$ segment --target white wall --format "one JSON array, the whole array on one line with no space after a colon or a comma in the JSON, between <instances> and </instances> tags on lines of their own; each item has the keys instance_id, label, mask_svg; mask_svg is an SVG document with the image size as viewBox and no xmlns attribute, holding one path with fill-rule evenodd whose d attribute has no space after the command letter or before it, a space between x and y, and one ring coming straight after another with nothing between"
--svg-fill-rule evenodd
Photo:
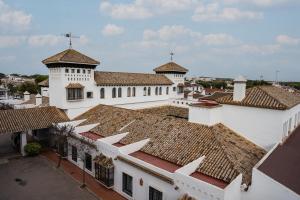
<instances>
[{"instance_id":1,"label":"white wall","mask_svg":"<svg viewBox=\"0 0 300 200\"><path fill-rule=\"evenodd\" d=\"M171 85L141 86L135 86L136 90L136 95L128 97L127 94L127 88L130 87L132 92L134 86L97 86L94 80L94 70L91 70L91 74L83 74L81 69L81 73L78 74L76 68L69 68L69 73L65 73L65 68L64 67L60 68L49 68L49 87L50 105L66 110L67 113L70 118L73 118L81 114L91 108L99 104L112 105L117 105L121 107L136 109L136 108L140 108L164 105L168 104L168 100L172 97L177 96L177 91L174 92ZM84 99L72 101L68 101L66 97L66 86L70 83L79 83L84 86ZM119 87L122 89L122 97L112 98L112 89L116 88L117 92ZM105 98L103 99L100 98L100 91L101 87L105 89ZM155 87L162 88L162 94L155 95ZM87 98L86 93L89 92L93 92L93 98ZM144 96L144 87L148 88L146 96ZM151 95L148 95L148 90L149 86L151 89ZM71 73L71 69L75 69L75 73ZM169 88L169 92L167 95L167 86ZM181 78L175 78L178 79L183 80L182 76Z\"/></svg>"},{"instance_id":2,"label":"white wall","mask_svg":"<svg viewBox=\"0 0 300 200\"><path fill-rule=\"evenodd\" d=\"M252 184L248 191L249 192L243 193L242 199L245 200L299 200L300 196L284 186L273 179L267 176L256 168L253 169L252 178Z\"/></svg>"},{"instance_id":3,"label":"white wall","mask_svg":"<svg viewBox=\"0 0 300 200\"><path fill-rule=\"evenodd\" d=\"M268 150L272 148L276 143L281 141L287 134L287 130L285 134L284 132L285 122L289 122L291 120L291 132L300 121L299 119L300 105L296 106L289 110L279 110L258 108L252 107L240 106L228 105L224 104L219 108L213 108L209 109L201 107L197 107L189 106L189 121L192 122L208 125L210 126L217 123L222 123L234 131L242 135L246 138L258 145Z\"/></svg>"},{"instance_id":4,"label":"white wall","mask_svg":"<svg viewBox=\"0 0 300 200\"><path fill-rule=\"evenodd\" d=\"M206 107L190 106L189 109L189 122L196 123L204 124L210 126L221 122L222 120L222 108L221 106L208 108Z\"/></svg>"}]
</instances>

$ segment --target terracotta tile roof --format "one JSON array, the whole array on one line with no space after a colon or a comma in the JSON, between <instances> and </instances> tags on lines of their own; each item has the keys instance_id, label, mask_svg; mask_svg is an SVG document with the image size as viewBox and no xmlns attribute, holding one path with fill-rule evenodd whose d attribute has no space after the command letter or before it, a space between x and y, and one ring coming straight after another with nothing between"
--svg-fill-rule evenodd
<instances>
[{"instance_id":1,"label":"terracotta tile roof","mask_svg":"<svg viewBox=\"0 0 300 200\"><path fill-rule=\"evenodd\" d=\"M93 65L97 65L101 63L73 49L67 49L46 59L42 61L43 64L60 63L73 63L78 64Z\"/></svg>"},{"instance_id":2,"label":"terracotta tile roof","mask_svg":"<svg viewBox=\"0 0 300 200\"><path fill-rule=\"evenodd\" d=\"M6 110L0 111L0 133L10 133L23 131L28 130L41 129L50 127L54 123L69 121L69 120L65 113L55 107L49 107L32 108L24 109Z\"/></svg>"},{"instance_id":3,"label":"terracotta tile roof","mask_svg":"<svg viewBox=\"0 0 300 200\"><path fill-rule=\"evenodd\" d=\"M39 82L38 85L44 87L49 87L49 79L46 79L46 80Z\"/></svg>"},{"instance_id":4,"label":"terracotta tile roof","mask_svg":"<svg viewBox=\"0 0 300 200\"><path fill-rule=\"evenodd\" d=\"M255 107L272 109L283 110L291 108L295 106L300 103L300 97L293 94L280 88L272 86L260 86L258 87L254 87L246 90L246 94L245 98L241 101L239 102L233 101L233 94L230 94L220 98L217 98L216 101L222 104L228 104L244 106Z\"/></svg>"},{"instance_id":5,"label":"terracotta tile roof","mask_svg":"<svg viewBox=\"0 0 300 200\"><path fill-rule=\"evenodd\" d=\"M279 145L269 156L258 168L261 171L268 176L300 195L300 164L300 126L298 126L284 143Z\"/></svg>"},{"instance_id":6,"label":"terracotta tile roof","mask_svg":"<svg viewBox=\"0 0 300 200\"><path fill-rule=\"evenodd\" d=\"M128 124L134 120L137 119L143 115L142 113L133 111L133 110L126 109L115 107L102 105L98 105L79 116L74 119L74 120L85 119L87 120L80 125L85 125L95 123L99 123L99 125L91 130L90 131L98 134L104 137L110 136L115 133L117 133L120 129Z\"/></svg>"},{"instance_id":7,"label":"terracotta tile roof","mask_svg":"<svg viewBox=\"0 0 300 200\"><path fill-rule=\"evenodd\" d=\"M216 92L214 93L213 94L208 96L200 97L201 100L215 100L222 97L226 96L231 93L221 92Z\"/></svg>"},{"instance_id":8,"label":"terracotta tile roof","mask_svg":"<svg viewBox=\"0 0 300 200\"><path fill-rule=\"evenodd\" d=\"M146 114L151 114L163 116L172 116L172 117L188 119L189 111L189 110L190 109L186 108L171 106L158 106L160 107L155 107L144 109L142 109L138 110Z\"/></svg>"},{"instance_id":9,"label":"terracotta tile roof","mask_svg":"<svg viewBox=\"0 0 300 200\"><path fill-rule=\"evenodd\" d=\"M36 102L36 98L34 94L32 94L31 93L30 98L29 100L22 103L23 104L34 104L35 106ZM43 96L42 99L42 104L39 106L49 106L49 97Z\"/></svg>"},{"instance_id":10,"label":"terracotta tile roof","mask_svg":"<svg viewBox=\"0 0 300 200\"><path fill-rule=\"evenodd\" d=\"M166 76L158 74L153 74L135 73L115 72L101 72L97 71L94 76L96 84L99 86L133 86L154 85L171 85L174 83L166 77Z\"/></svg>"},{"instance_id":11,"label":"terracotta tile roof","mask_svg":"<svg viewBox=\"0 0 300 200\"><path fill-rule=\"evenodd\" d=\"M102 105L101 104L75 119L88 119L82 124L101 123L96 127L92 131L103 136L109 136L118 132L130 132L127 136L120 141L121 144L128 144L139 141L143 139L150 138L150 142L141 149L141 151L148 154L178 165L182 166L202 156L206 156L205 160L198 170L201 173L226 182L230 182L240 173L244 173L244 182L249 183L251 175L252 168L262 157L265 153L265 151L221 124L210 127L194 123L190 123L183 119L178 119L171 117L147 114L137 111ZM122 128L122 131L118 131Z\"/></svg>"},{"instance_id":12,"label":"terracotta tile roof","mask_svg":"<svg viewBox=\"0 0 300 200\"><path fill-rule=\"evenodd\" d=\"M169 62L154 69L153 71L158 72L174 72L187 73L188 71L187 69L181 66L174 62Z\"/></svg>"},{"instance_id":13,"label":"terracotta tile roof","mask_svg":"<svg viewBox=\"0 0 300 200\"><path fill-rule=\"evenodd\" d=\"M84 88L84 86L79 83L70 83L65 87L69 89L74 88Z\"/></svg>"}]
</instances>

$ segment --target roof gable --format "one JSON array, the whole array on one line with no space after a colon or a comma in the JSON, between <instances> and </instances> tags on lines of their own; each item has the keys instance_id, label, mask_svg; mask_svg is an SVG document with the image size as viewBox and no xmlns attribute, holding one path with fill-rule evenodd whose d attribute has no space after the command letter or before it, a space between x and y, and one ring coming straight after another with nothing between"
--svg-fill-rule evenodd
<instances>
[{"instance_id":1,"label":"roof gable","mask_svg":"<svg viewBox=\"0 0 300 200\"><path fill-rule=\"evenodd\" d=\"M97 65L101 63L73 49L67 49L46 59L42 61L42 63L48 65L46 64L59 63L71 63L76 64L93 65Z\"/></svg>"},{"instance_id":2,"label":"roof gable","mask_svg":"<svg viewBox=\"0 0 300 200\"><path fill-rule=\"evenodd\" d=\"M181 66L174 62L169 62L154 69L153 71L158 72L172 72L187 73L188 71L187 69Z\"/></svg>"}]
</instances>

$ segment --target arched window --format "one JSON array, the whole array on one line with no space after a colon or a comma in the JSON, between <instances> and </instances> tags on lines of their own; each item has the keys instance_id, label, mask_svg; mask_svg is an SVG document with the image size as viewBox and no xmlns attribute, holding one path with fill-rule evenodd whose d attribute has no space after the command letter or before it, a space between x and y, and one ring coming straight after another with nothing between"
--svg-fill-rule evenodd
<instances>
[{"instance_id":1,"label":"arched window","mask_svg":"<svg viewBox=\"0 0 300 200\"><path fill-rule=\"evenodd\" d=\"M116 88L113 88L112 91L112 98L116 98Z\"/></svg>"},{"instance_id":2,"label":"arched window","mask_svg":"<svg viewBox=\"0 0 300 200\"><path fill-rule=\"evenodd\" d=\"M122 96L122 88L120 86L118 89L118 97L121 98Z\"/></svg>"},{"instance_id":3,"label":"arched window","mask_svg":"<svg viewBox=\"0 0 300 200\"><path fill-rule=\"evenodd\" d=\"M162 87L160 87L159 90L159 95L162 95Z\"/></svg>"},{"instance_id":4,"label":"arched window","mask_svg":"<svg viewBox=\"0 0 300 200\"><path fill-rule=\"evenodd\" d=\"M167 87L166 90L166 95L169 95L169 87Z\"/></svg>"},{"instance_id":5,"label":"arched window","mask_svg":"<svg viewBox=\"0 0 300 200\"><path fill-rule=\"evenodd\" d=\"M132 89L132 96L135 97L136 95L136 88L134 86Z\"/></svg>"},{"instance_id":6,"label":"arched window","mask_svg":"<svg viewBox=\"0 0 300 200\"><path fill-rule=\"evenodd\" d=\"M156 87L155 90L155 95L158 95L158 87Z\"/></svg>"},{"instance_id":7,"label":"arched window","mask_svg":"<svg viewBox=\"0 0 300 200\"><path fill-rule=\"evenodd\" d=\"M148 87L148 96L151 96L151 87Z\"/></svg>"},{"instance_id":8,"label":"arched window","mask_svg":"<svg viewBox=\"0 0 300 200\"><path fill-rule=\"evenodd\" d=\"M130 97L131 95L131 88L129 86L127 89L127 97Z\"/></svg>"},{"instance_id":9,"label":"arched window","mask_svg":"<svg viewBox=\"0 0 300 200\"><path fill-rule=\"evenodd\" d=\"M100 98L103 99L105 98L105 90L106 89L102 88L100 90Z\"/></svg>"},{"instance_id":10,"label":"arched window","mask_svg":"<svg viewBox=\"0 0 300 200\"><path fill-rule=\"evenodd\" d=\"M148 88L144 87L143 92L143 96L146 96L147 94L147 89Z\"/></svg>"}]
</instances>

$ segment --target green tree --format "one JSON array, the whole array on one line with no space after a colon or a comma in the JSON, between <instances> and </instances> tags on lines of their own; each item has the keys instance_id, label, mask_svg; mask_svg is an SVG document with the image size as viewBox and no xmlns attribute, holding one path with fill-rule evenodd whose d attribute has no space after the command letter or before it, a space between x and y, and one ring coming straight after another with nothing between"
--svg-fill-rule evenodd
<instances>
[{"instance_id":1,"label":"green tree","mask_svg":"<svg viewBox=\"0 0 300 200\"><path fill-rule=\"evenodd\" d=\"M23 92L27 91L32 94L37 94L38 90L38 88L36 84L31 82L25 82L23 83L18 87L18 91L22 93L25 93Z\"/></svg>"},{"instance_id":2,"label":"green tree","mask_svg":"<svg viewBox=\"0 0 300 200\"><path fill-rule=\"evenodd\" d=\"M47 75L36 75L35 78L35 83L37 84L49 78L48 77Z\"/></svg>"}]
</instances>

